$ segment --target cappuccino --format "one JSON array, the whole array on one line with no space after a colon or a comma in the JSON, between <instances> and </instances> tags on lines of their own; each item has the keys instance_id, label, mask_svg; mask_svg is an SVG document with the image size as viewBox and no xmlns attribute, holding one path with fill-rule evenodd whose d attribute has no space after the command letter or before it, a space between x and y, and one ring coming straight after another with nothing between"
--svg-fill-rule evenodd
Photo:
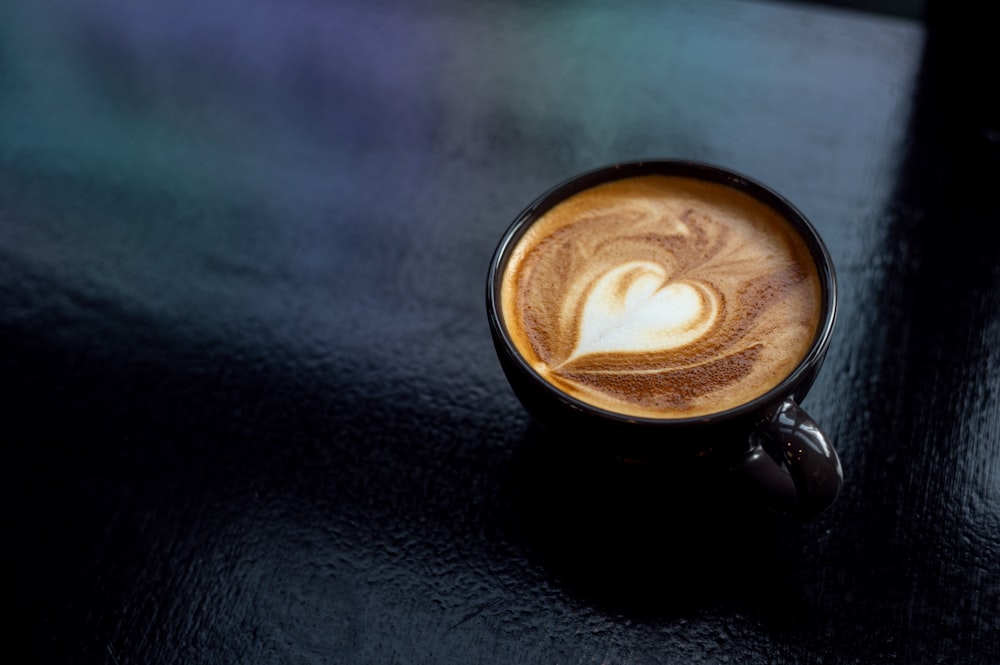
<instances>
[{"instance_id":1,"label":"cappuccino","mask_svg":"<svg viewBox=\"0 0 1000 665\"><path fill-rule=\"evenodd\" d=\"M745 193L721 184L680 176L644 175L604 183L570 196L545 212L517 239L503 270L499 299L502 322L517 351L541 378L562 392L598 408L624 415L659 419L699 417L738 407L773 389L795 369L813 346L823 309L820 277L809 249L792 224L770 206Z\"/></svg>"}]
</instances>

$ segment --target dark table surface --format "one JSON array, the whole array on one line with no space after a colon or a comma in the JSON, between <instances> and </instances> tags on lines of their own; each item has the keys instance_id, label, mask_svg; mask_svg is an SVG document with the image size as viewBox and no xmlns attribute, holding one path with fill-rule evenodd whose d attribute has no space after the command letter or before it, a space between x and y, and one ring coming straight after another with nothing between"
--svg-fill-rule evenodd
<instances>
[{"instance_id":1,"label":"dark table surface","mask_svg":"<svg viewBox=\"0 0 1000 665\"><path fill-rule=\"evenodd\" d=\"M1000 663L1000 122L991 98L999 65L988 16L931 14L924 20L807 5L757 2L354 2L55 0L0 4L0 408L6 663ZM716 478L697 501L680 501L655 468L583 459L529 421L502 375L490 342L483 301L487 262L504 228L535 195L577 172L620 160L673 156L720 164L760 179L799 206L825 238L839 272L842 309L826 366L804 405L830 431L847 478L839 501L814 520L794 521L760 509Z\"/></svg>"}]
</instances>

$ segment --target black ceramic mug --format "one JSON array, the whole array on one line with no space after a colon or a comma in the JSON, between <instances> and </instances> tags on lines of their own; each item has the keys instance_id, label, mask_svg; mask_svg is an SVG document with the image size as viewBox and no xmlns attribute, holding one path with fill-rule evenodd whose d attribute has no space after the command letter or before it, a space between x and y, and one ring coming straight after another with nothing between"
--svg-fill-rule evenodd
<instances>
[{"instance_id":1,"label":"black ceramic mug","mask_svg":"<svg viewBox=\"0 0 1000 665\"><path fill-rule=\"evenodd\" d=\"M717 469L747 481L766 506L803 519L818 514L835 502L844 481L838 456L822 430L800 405L819 372L832 336L837 308L836 278L830 255L811 223L783 197L748 177L711 165L681 160L652 160L611 165L576 176L541 195L517 217L500 241L490 265L487 286L488 317L499 361L517 397L543 428L586 453L684 468Z\"/></svg>"}]
</instances>

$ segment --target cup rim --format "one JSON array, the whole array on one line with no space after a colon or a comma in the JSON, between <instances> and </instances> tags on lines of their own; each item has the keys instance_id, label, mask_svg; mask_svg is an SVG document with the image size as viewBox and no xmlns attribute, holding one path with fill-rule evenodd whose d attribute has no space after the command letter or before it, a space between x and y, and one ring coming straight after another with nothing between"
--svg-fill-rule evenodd
<instances>
[{"instance_id":1,"label":"cup rim","mask_svg":"<svg viewBox=\"0 0 1000 665\"><path fill-rule=\"evenodd\" d=\"M683 159L656 158L611 163L573 175L545 191L520 212L502 235L489 264L486 295L489 322L495 338L500 340L506 353L522 372L549 393L576 409L591 413L612 421L653 425L686 425L694 423L716 422L745 417L791 395L804 376L824 359L836 321L838 306L838 288L835 268L827 246L809 219L785 197L761 182L732 169L706 162ZM821 287L821 318L808 352L790 373L775 386L753 399L735 407L703 415L682 417L635 416L605 409L574 397L545 381L525 359L511 340L501 312L499 296L501 278L511 250L530 225L553 206L575 194L598 185L641 175L663 175L695 178L727 186L750 195L774 209L796 228L808 247L816 265Z\"/></svg>"}]
</instances>

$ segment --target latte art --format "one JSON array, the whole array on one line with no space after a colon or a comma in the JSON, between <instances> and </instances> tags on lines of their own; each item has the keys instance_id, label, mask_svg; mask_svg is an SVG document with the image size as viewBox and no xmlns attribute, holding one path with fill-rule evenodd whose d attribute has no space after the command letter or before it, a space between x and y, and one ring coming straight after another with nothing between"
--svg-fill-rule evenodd
<instances>
[{"instance_id":1,"label":"latte art","mask_svg":"<svg viewBox=\"0 0 1000 665\"><path fill-rule=\"evenodd\" d=\"M669 280L666 270L659 264L646 261L630 261L612 269L597 278L595 283L586 293L580 315L576 345L567 361L589 354L665 351L686 345L710 331L718 312L717 300L709 285Z\"/></svg>"},{"instance_id":2,"label":"latte art","mask_svg":"<svg viewBox=\"0 0 1000 665\"><path fill-rule=\"evenodd\" d=\"M651 175L610 182L569 197L536 220L518 242L504 271L500 310L511 338L523 357L547 381L568 394L599 407L624 414L651 417L691 417L730 409L761 395L784 379L806 355L817 330L821 301L819 279L809 251L794 229L776 211L746 194L721 185L686 178Z\"/></svg>"}]
</instances>

